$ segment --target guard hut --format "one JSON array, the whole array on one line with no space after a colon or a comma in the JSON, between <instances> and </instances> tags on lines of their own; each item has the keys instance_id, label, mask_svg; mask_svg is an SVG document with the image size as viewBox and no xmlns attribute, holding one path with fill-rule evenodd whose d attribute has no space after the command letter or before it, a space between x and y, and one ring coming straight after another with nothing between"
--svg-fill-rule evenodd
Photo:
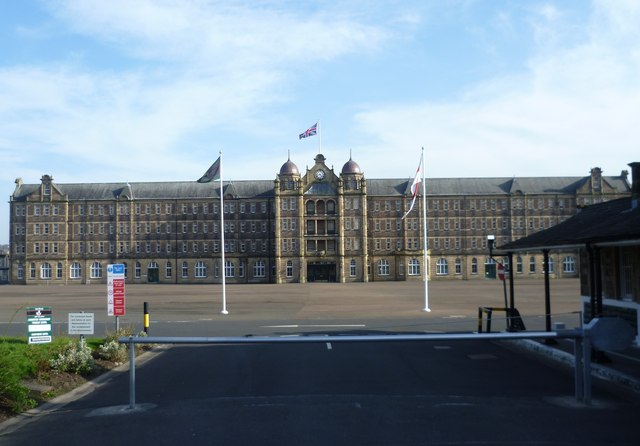
<instances>
[{"instance_id":1,"label":"guard hut","mask_svg":"<svg viewBox=\"0 0 640 446\"><path fill-rule=\"evenodd\" d=\"M542 252L544 261L545 310L547 331L551 331L551 308L549 270L549 253L553 250L579 249L580 292L582 300L584 322L588 322L596 317L609 316L620 317L627 321L635 330L635 344L640 346L640 162L629 163L632 173L631 196L591 205L580 209L576 215L557 225L500 247L499 250L512 258L514 253L526 253Z\"/></svg>"}]
</instances>

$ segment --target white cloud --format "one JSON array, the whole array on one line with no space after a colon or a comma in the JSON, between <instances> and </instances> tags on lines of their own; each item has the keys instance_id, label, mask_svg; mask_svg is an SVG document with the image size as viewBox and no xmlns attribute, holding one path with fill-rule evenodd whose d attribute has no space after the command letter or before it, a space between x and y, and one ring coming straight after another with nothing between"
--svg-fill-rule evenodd
<instances>
[{"instance_id":1,"label":"white cloud","mask_svg":"<svg viewBox=\"0 0 640 446\"><path fill-rule=\"evenodd\" d=\"M436 176L568 175L582 175L596 165L604 168L606 174L617 175L628 162L637 160L640 129L637 125L637 117L640 111L640 64L637 56L640 49L640 38L623 46L611 45L611 35L620 33L602 25L593 28L584 41L567 48L543 45L530 59L527 69L518 75L495 79L476 85L455 100L440 104L426 103L375 107L357 114L359 129L378 142L375 149L376 157L389 165L397 162L398 154L418 153L420 147L424 145L429 165L428 174ZM629 15L609 10L605 17L614 17L616 23ZM556 20L560 13L549 9L544 18ZM598 15L593 21L600 23L605 19ZM630 33L637 33L637 28L627 27Z\"/></svg>"}]
</instances>

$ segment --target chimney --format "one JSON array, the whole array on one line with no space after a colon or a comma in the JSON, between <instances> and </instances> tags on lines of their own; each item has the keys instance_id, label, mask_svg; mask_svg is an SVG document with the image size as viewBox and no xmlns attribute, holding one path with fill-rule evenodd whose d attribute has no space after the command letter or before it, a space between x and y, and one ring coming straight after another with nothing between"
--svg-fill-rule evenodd
<instances>
[{"instance_id":1,"label":"chimney","mask_svg":"<svg viewBox=\"0 0 640 446\"><path fill-rule=\"evenodd\" d=\"M631 169L632 180L631 187L631 201L632 209L636 209L638 207L638 203L640 199L640 162L633 162L628 164Z\"/></svg>"}]
</instances>

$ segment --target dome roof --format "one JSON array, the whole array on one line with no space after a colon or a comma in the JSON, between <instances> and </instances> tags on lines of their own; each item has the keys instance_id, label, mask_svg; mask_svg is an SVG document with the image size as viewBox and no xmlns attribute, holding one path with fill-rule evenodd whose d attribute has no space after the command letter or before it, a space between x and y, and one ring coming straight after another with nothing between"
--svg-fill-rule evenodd
<instances>
[{"instance_id":1,"label":"dome roof","mask_svg":"<svg viewBox=\"0 0 640 446\"><path fill-rule=\"evenodd\" d=\"M342 174L361 174L362 172L359 165L354 161L350 158L344 165L342 169Z\"/></svg>"},{"instance_id":2,"label":"dome roof","mask_svg":"<svg viewBox=\"0 0 640 446\"><path fill-rule=\"evenodd\" d=\"M300 174L299 170L295 163L293 163L289 158L286 163L283 164L280 170L280 175L289 175L293 174L298 175Z\"/></svg>"}]
</instances>

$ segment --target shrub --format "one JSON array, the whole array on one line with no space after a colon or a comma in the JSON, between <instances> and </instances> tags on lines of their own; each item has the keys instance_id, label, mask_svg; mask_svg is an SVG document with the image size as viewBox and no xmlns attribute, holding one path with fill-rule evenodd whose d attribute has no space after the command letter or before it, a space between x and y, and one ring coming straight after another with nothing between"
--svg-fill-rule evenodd
<instances>
[{"instance_id":1,"label":"shrub","mask_svg":"<svg viewBox=\"0 0 640 446\"><path fill-rule=\"evenodd\" d=\"M88 374L92 372L95 364L91 350L83 341L70 341L57 356L57 357L50 360L50 365L52 369L56 371L67 372L78 374Z\"/></svg>"},{"instance_id":2,"label":"shrub","mask_svg":"<svg viewBox=\"0 0 640 446\"><path fill-rule=\"evenodd\" d=\"M109 361L122 363L127 360L127 348L125 344L120 344L116 339L112 339L107 341L102 345L99 346L97 354L101 358Z\"/></svg>"}]
</instances>

